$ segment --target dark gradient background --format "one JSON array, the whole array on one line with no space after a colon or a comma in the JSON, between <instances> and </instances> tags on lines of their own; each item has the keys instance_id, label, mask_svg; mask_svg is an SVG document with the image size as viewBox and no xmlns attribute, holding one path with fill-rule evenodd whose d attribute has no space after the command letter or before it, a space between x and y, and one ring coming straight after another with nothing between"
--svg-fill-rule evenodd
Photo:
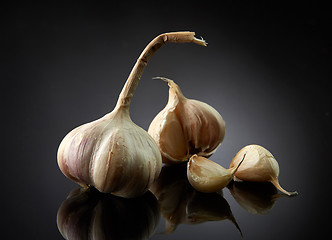
<instances>
[{"instance_id":1,"label":"dark gradient background","mask_svg":"<svg viewBox=\"0 0 332 240\"><path fill-rule=\"evenodd\" d=\"M298 190L299 196L292 198L279 198L267 215L254 215L243 209L233 198L228 189L224 189L223 193L243 233L243 239L296 239L324 234L328 227L330 209L331 139L331 37L331 8L316 1L288 4L266 1L223 1L217 5L206 1L187 2L169 1L147 3L110 1L77 1L76 3L14 4L2 6L1 37L1 78L3 150L0 179L2 183L1 200L1 239L63 239L57 228L56 215L59 207L76 185L64 177L58 168L56 159L57 147L64 136L74 127L96 119L112 110L123 85L138 56L148 42L160 33L183 30L195 31L198 37L203 36L209 44L207 48L191 44L169 44L160 49L151 59L136 90L131 106L131 117L135 123L147 130L150 122L167 103L168 87L164 82L151 79L157 75L174 79L180 86L185 96L206 102L218 110L226 121L226 136L221 146L211 159L227 167L238 150L248 144L256 143L264 146L274 154L280 165L280 184L289 191ZM197 225L179 225L173 234L163 235L165 219L161 219L152 239L241 239L240 234L230 221L209 222Z\"/></svg>"}]
</instances>

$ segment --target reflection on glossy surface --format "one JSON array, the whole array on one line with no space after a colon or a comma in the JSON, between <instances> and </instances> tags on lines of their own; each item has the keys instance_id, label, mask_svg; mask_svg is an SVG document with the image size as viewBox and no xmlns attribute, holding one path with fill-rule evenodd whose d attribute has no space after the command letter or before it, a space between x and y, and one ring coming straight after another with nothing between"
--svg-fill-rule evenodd
<instances>
[{"instance_id":1,"label":"reflection on glossy surface","mask_svg":"<svg viewBox=\"0 0 332 240\"><path fill-rule=\"evenodd\" d=\"M162 168L160 176L150 189L150 190L157 198L159 203L162 216L165 218L166 222L165 232L170 233L174 231L178 225L186 220L186 209L187 203L193 194L194 190L191 186L187 179L186 172L186 163L174 166L165 166Z\"/></svg>"},{"instance_id":2,"label":"reflection on glossy surface","mask_svg":"<svg viewBox=\"0 0 332 240\"><path fill-rule=\"evenodd\" d=\"M159 222L160 216L160 212L157 200L149 191L141 197L132 199L125 199L109 194L103 194L92 188L88 189L79 188L72 191L67 198L61 205L58 211L57 220L58 228L64 238L69 240L98 239L148 239L153 233Z\"/></svg>"},{"instance_id":3,"label":"reflection on glossy surface","mask_svg":"<svg viewBox=\"0 0 332 240\"><path fill-rule=\"evenodd\" d=\"M287 197L287 195L279 194L276 188L270 183L241 182L233 182L228 186L231 193L234 198L244 209L253 214L258 214L263 215L268 213L272 209L274 205L276 200L280 197Z\"/></svg>"},{"instance_id":4,"label":"reflection on glossy surface","mask_svg":"<svg viewBox=\"0 0 332 240\"><path fill-rule=\"evenodd\" d=\"M161 213L166 222L165 231L167 233L172 233L179 224L196 224L208 221L218 221L228 219L233 222L240 232L242 234L240 229L236 222L229 205L222 195L222 193L201 193L193 189L188 180L186 174L186 163L175 166L164 166L159 177L150 190L154 193L157 198L160 205Z\"/></svg>"},{"instance_id":5,"label":"reflection on glossy surface","mask_svg":"<svg viewBox=\"0 0 332 240\"><path fill-rule=\"evenodd\" d=\"M239 231L242 237L242 232L235 219L233 215L230 207L226 199L222 196L222 192L218 193L201 193L196 190L192 199L188 202L187 209L187 217L189 221L193 224L202 223L208 221L219 221L228 219L234 224Z\"/></svg>"}]
</instances>

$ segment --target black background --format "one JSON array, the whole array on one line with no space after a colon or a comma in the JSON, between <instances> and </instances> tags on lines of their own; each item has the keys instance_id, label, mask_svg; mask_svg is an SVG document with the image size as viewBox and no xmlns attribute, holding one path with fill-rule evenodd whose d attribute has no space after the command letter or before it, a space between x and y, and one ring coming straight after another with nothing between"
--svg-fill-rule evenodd
<instances>
[{"instance_id":1,"label":"black background","mask_svg":"<svg viewBox=\"0 0 332 240\"><path fill-rule=\"evenodd\" d=\"M162 32L186 30L195 31L197 37L202 36L209 44L207 48L191 44L169 44L160 49L151 59L136 90L131 106L131 116L134 122L146 130L153 118L167 103L168 88L165 83L151 79L156 76L168 77L178 83L186 97L206 102L218 110L226 121L226 136L221 146L211 158L226 168L235 154L245 145L255 143L264 146L274 154L280 165L280 183L287 190L300 192L296 198L279 198L268 215L253 215L241 208L225 188L223 192L243 233L245 239L298 239L302 236L315 236L327 230L330 191L329 182L331 154L331 48L331 8L317 1L296 3L281 3L277 1L223 1L217 4L208 1L188 2L172 1L152 2L79 1L70 3L10 4L2 7L1 36L2 121L3 153L0 178L3 185L1 193L1 231L4 239L63 239L57 228L56 215L59 207L76 185L63 176L57 165L56 154L59 143L70 130L79 125L97 119L113 109L122 87L139 54L150 40ZM240 239L240 235L232 224L226 221L206 223L194 226L180 225L172 235L162 235L163 219L151 239L182 239L186 237L193 239Z\"/></svg>"}]
</instances>

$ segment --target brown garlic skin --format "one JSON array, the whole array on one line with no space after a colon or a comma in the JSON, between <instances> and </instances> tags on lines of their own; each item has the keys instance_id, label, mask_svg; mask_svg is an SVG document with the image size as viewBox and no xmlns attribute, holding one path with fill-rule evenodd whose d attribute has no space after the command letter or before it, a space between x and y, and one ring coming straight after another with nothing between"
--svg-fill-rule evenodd
<instances>
[{"instance_id":1,"label":"brown garlic skin","mask_svg":"<svg viewBox=\"0 0 332 240\"><path fill-rule=\"evenodd\" d=\"M171 80L166 78L159 78L169 83L169 95L168 102L164 109L156 115L149 127L148 132L156 142L161 152L163 162L167 164L174 164L188 161L191 156L195 154L206 157L211 156L217 149L223 140L225 133L225 122L222 117L214 108L207 104L198 100L188 99L183 95L178 85Z\"/></svg>"},{"instance_id":2,"label":"brown garlic skin","mask_svg":"<svg viewBox=\"0 0 332 240\"><path fill-rule=\"evenodd\" d=\"M292 192L288 192L280 186L278 178L279 174L279 165L278 163L270 151L259 145L253 145L248 145L242 148L235 156L230 164L229 168L236 166L241 159L244 154L246 154L246 161L241 165L237 171L234 176L234 180L238 180L254 182L270 182L279 190L285 194L289 196L295 196L299 194L296 191Z\"/></svg>"},{"instance_id":3,"label":"brown garlic skin","mask_svg":"<svg viewBox=\"0 0 332 240\"><path fill-rule=\"evenodd\" d=\"M205 42L194 37L195 32L173 32L159 35L148 44L139 57L130 74L119 96L119 98L114 110L98 120L85 124L76 128L67 134L60 144L58 151L58 164L63 174L70 179L84 187L93 186L101 192L110 193L120 197L129 198L137 197L145 193L160 173L162 164L161 155L157 145L150 135L143 129L138 126L130 120L129 108L131 99L148 61L157 50L167 42L183 43L188 42L192 42L201 45L206 46Z\"/></svg>"}]
</instances>

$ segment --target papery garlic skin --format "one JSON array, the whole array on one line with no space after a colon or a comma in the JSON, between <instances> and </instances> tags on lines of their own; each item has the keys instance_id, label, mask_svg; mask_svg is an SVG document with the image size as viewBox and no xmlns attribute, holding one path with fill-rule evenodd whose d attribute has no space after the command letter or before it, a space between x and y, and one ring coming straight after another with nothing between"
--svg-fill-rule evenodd
<instances>
[{"instance_id":1,"label":"papery garlic skin","mask_svg":"<svg viewBox=\"0 0 332 240\"><path fill-rule=\"evenodd\" d=\"M242 181L261 182L271 182L278 189L282 192L290 196L297 195L297 192L289 192L283 189L279 184L278 178L279 174L279 165L278 163L270 151L259 145L252 145L248 145L243 148L236 154L231 163L229 167L235 167L241 159L244 154L246 154L246 161L241 165L236 173L235 172L234 179L235 181L242 180Z\"/></svg>"},{"instance_id":2,"label":"papery garlic skin","mask_svg":"<svg viewBox=\"0 0 332 240\"><path fill-rule=\"evenodd\" d=\"M207 157L213 154L224 139L225 131L225 122L222 117L214 108L207 104L198 100L188 99L183 95L178 85L171 80L166 78L160 78L163 80L168 82L169 88L169 97L168 102L164 109L156 115L149 127L148 132L155 140L162 154L163 162L170 164L188 161L191 156L195 154Z\"/></svg>"},{"instance_id":3,"label":"papery garlic skin","mask_svg":"<svg viewBox=\"0 0 332 240\"><path fill-rule=\"evenodd\" d=\"M237 165L232 167L228 169L223 168L222 166L204 157L193 155L190 159L187 165L187 176L190 183L197 191L208 193L216 192L222 189L228 185L231 181L235 173L244 160L245 156L244 155L242 159Z\"/></svg>"},{"instance_id":4,"label":"papery garlic skin","mask_svg":"<svg viewBox=\"0 0 332 240\"><path fill-rule=\"evenodd\" d=\"M73 130L64 138L59 147L58 154L58 161L60 169L67 177L81 185L90 185L94 186L101 192L111 193L115 195L129 198L138 196L143 194L159 175L161 168L161 155L154 141L147 132L132 122L129 116L129 111L113 111L102 118L93 122L85 124Z\"/></svg>"}]
</instances>

